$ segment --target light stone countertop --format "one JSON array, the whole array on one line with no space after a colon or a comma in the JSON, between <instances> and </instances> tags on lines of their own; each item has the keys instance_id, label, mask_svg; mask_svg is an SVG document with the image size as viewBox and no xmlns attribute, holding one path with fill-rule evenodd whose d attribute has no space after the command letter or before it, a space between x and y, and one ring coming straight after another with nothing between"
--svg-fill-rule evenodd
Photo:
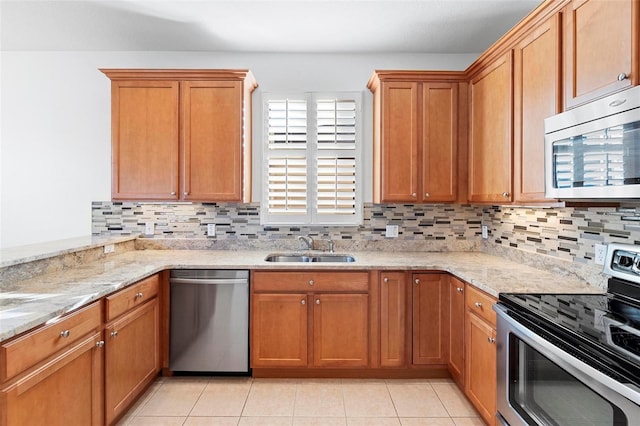
<instances>
[{"instance_id":1,"label":"light stone countertop","mask_svg":"<svg viewBox=\"0 0 640 426\"><path fill-rule=\"evenodd\" d=\"M57 317L165 269L196 269L311 270L387 270L446 271L496 297L501 293L581 293L600 294L604 291L577 278L530 267L495 256L476 252L353 252L356 261L352 263L271 263L264 260L269 251L162 250L133 250L55 273L46 274L27 280L0 284L0 342L44 323L54 321Z\"/></svg>"}]
</instances>

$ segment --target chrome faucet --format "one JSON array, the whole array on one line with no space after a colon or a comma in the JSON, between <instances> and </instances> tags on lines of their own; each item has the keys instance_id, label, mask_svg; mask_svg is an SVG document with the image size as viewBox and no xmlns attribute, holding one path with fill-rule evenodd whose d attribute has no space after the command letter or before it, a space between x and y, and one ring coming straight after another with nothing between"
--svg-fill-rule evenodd
<instances>
[{"instance_id":1,"label":"chrome faucet","mask_svg":"<svg viewBox=\"0 0 640 426\"><path fill-rule=\"evenodd\" d=\"M314 241L312 237L308 236L298 236L298 240L304 241L306 243L307 247L309 250L313 250L314 248Z\"/></svg>"}]
</instances>

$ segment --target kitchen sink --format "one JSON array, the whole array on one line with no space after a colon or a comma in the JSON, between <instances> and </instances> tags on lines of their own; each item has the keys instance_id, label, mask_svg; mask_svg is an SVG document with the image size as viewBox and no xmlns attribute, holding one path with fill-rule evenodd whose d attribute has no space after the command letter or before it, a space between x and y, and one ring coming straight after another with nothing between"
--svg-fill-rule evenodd
<instances>
[{"instance_id":1,"label":"kitchen sink","mask_svg":"<svg viewBox=\"0 0 640 426\"><path fill-rule=\"evenodd\" d=\"M326 262L347 263L355 262L355 258L351 255L337 254L270 254L264 260L268 262L301 262L322 263Z\"/></svg>"}]
</instances>

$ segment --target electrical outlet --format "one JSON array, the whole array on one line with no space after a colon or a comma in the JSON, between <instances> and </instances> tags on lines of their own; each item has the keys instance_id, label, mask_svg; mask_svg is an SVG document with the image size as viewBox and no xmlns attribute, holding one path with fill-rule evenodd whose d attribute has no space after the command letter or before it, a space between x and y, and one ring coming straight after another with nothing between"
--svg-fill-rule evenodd
<instances>
[{"instance_id":1,"label":"electrical outlet","mask_svg":"<svg viewBox=\"0 0 640 426\"><path fill-rule=\"evenodd\" d=\"M216 235L216 224L207 224L207 236L211 237L215 237Z\"/></svg>"},{"instance_id":2,"label":"electrical outlet","mask_svg":"<svg viewBox=\"0 0 640 426\"><path fill-rule=\"evenodd\" d=\"M115 252L115 245L113 244L108 244L104 246L104 254L107 254Z\"/></svg>"},{"instance_id":3,"label":"electrical outlet","mask_svg":"<svg viewBox=\"0 0 640 426\"><path fill-rule=\"evenodd\" d=\"M154 235L155 231L155 226L153 222L146 222L145 225L144 235L150 236Z\"/></svg>"},{"instance_id":4,"label":"electrical outlet","mask_svg":"<svg viewBox=\"0 0 640 426\"><path fill-rule=\"evenodd\" d=\"M607 250L607 246L603 244L595 244L594 246L595 256L594 263L600 265L604 265L606 257Z\"/></svg>"},{"instance_id":5,"label":"electrical outlet","mask_svg":"<svg viewBox=\"0 0 640 426\"><path fill-rule=\"evenodd\" d=\"M482 239L488 239L488 226L484 224L482 224L481 227L481 231Z\"/></svg>"},{"instance_id":6,"label":"electrical outlet","mask_svg":"<svg viewBox=\"0 0 640 426\"><path fill-rule=\"evenodd\" d=\"M386 225L386 234L385 234L387 238L397 238L399 234L399 229L398 225Z\"/></svg>"}]
</instances>

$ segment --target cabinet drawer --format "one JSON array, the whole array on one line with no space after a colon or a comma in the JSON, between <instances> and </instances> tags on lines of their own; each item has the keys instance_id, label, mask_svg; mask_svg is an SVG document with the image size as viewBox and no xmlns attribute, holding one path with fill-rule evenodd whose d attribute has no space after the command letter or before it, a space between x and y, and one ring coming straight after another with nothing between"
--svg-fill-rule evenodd
<instances>
[{"instance_id":1,"label":"cabinet drawer","mask_svg":"<svg viewBox=\"0 0 640 426\"><path fill-rule=\"evenodd\" d=\"M341 291L367 292L369 287L368 272L304 272L255 272L253 276L252 284L254 291L258 292L263 291L302 291L306 292Z\"/></svg>"},{"instance_id":2,"label":"cabinet drawer","mask_svg":"<svg viewBox=\"0 0 640 426\"><path fill-rule=\"evenodd\" d=\"M101 326L101 314L100 303L96 302L82 309L64 317L58 321L3 344L0 347L0 382L7 380L35 365L39 362L70 345Z\"/></svg>"},{"instance_id":3,"label":"cabinet drawer","mask_svg":"<svg viewBox=\"0 0 640 426\"><path fill-rule=\"evenodd\" d=\"M114 319L133 308L140 305L156 296L159 292L160 274L156 274L145 279L110 296L106 297L106 322L110 321Z\"/></svg>"},{"instance_id":4,"label":"cabinet drawer","mask_svg":"<svg viewBox=\"0 0 640 426\"><path fill-rule=\"evenodd\" d=\"M497 302L495 298L468 284L467 283L465 295L465 302L468 309L486 320L494 327L496 326L496 313L492 308L493 304Z\"/></svg>"}]
</instances>

